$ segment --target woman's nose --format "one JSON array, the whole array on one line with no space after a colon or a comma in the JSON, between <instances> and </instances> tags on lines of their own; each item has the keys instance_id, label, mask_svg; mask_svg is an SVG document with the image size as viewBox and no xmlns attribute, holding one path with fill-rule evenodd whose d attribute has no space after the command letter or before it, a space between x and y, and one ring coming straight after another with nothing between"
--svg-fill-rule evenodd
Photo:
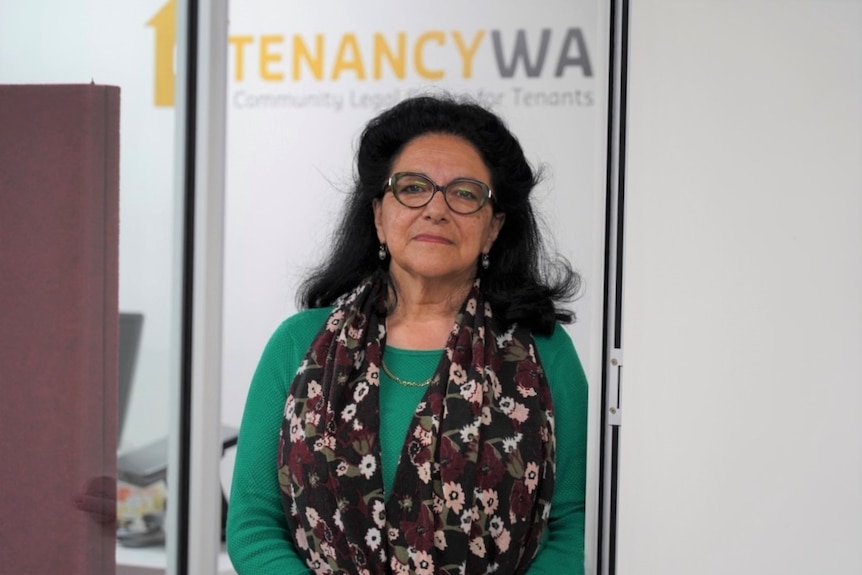
<instances>
[{"instance_id":1,"label":"woman's nose","mask_svg":"<svg viewBox=\"0 0 862 575\"><path fill-rule=\"evenodd\" d=\"M446 201L444 188L436 187L429 202L425 206L426 213L436 215L448 215L450 209Z\"/></svg>"}]
</instances>

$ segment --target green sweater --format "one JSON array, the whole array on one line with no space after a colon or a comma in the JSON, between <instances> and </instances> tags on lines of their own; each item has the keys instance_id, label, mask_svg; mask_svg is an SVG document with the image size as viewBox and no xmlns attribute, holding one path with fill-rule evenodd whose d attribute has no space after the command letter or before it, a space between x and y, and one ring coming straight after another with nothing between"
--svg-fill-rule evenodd
<instances>
[{"instance_id":1,"label":"green sweater","mask_svg":"<svg viewBox=\"0 0 862 575\"><path fill-rule=\"evenodd\" d=\"M227 544L229 554L238 575L307 575L311 572L295 551L282 507L276 467L278 441L287 393L302 358L332 308L318 308L299 312L281 323L267 344L250 385L239 435L227 520ZM565 573L575 575L583 574L587 399L587 382L578 357L567 331L558 326L550 337L535 337L537 353L550 382L555 411L557 450L556 484L547 533L539 553L528 571L529 575ZM414 410L424 393L424 388L401 386L380 372L381 461L385 493L390 492L399 456ZM402 379L421 382L435 371L442 350L408 350L386 346L384 356L387 366Z\"/></svg>"}]
</instances>

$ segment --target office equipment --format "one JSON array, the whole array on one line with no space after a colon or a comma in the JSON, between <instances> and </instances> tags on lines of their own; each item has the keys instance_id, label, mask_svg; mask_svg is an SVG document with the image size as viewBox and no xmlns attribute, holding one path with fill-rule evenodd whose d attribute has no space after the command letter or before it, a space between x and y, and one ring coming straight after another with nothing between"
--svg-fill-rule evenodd
<instances>
[{"instance_id":1,"label":"office equipment","mask_svg":"<svg viewBox=\"0 0 862 575\"><path fill-rule=\"evenodd\" d=\"M135 369L139 352L144 316L140 313L120 312L119 318L118 399L118 445L122 436L128 410L128 406L134 382Z\"/></svg>"},{"instance_id":2,"label":"office equipment","mask_svg":"<svg viewBox=\"0 0 862 575\"><path fill-rule=\"evenodd\" d=\"M147 487L167 480L169 439L165 437L142 447L120 455L118 459L118 479L134 486ZM141 547L164 544L163 517L157 514L149 514L143 517L137 529L128 529L121 525L116 537L119 544L128 547ZM238 440L238 429L223 424L221 431L222 439L222 456L226 449L235 446ZM222 492L221 513L221 534L224 541L228 502L224 492Z\"/></svg>"},{"instance_id":3,"label":"office equipment","mask_svg":"<svg viewBox=\"0 0 862 575\"><path fill-rule=\"evenodd\" d=\"M134 485L146 486L160 480L166 480L167 476L168 448L168 438L164 437L151 443L118 456L118 478ZM233 427L223 425L221 431L224 450L236 445L238 437L238 430Z\"/></svg>"}]
</instances>

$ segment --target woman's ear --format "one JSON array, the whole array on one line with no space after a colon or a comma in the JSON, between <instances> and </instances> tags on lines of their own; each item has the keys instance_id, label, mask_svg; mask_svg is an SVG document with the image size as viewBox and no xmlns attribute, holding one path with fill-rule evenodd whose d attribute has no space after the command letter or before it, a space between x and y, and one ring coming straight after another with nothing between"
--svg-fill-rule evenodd
<instances>
[{"instance_id":1,"label":"woman's ear","mask_svg":"<svg viewBox=\"0 0 862 575\"><path fill-rule=\"evenodd\" d=\"M385 244L385 235L382 224L382 201L379 197L372 200L372 206L374 218L374 223L379 241L381 244Z\"/></svg>"},{"instance_id":2,"label":"woman's ear","mask_svg":"<svg viewBox=\"0 0 862 575\"><path fill-rule=\"evenodd\" d=\"M491 247L496 240L505 222L505 213L500 212L493 214L490 226L489 235L485 246L484 253L488 253L490 251Z\"/></svg>"}]
</instances>

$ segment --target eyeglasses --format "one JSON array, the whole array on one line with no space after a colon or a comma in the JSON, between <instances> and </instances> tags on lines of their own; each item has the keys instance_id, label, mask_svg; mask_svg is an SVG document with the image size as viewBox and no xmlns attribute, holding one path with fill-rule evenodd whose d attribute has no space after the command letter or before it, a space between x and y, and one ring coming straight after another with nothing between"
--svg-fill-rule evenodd
<instances>
[{"instance_id":1,"label":"eyeglasses","mask_svg":"<svg viewBox=\"0 0 862 575\"><path fill-rule=\"evenodd\" d=\"M493 193L489 186L481 181L465 178L460 178L453 180L444 186L439 186L423 174L408 172L400 172L391 176L384 187L384 192L391 190L396 200L403 205L409 208L420 208L430 203L435 193L439 191L443 193L444 201L453 212L464 215L474 213L481 209L489 199L493 198Z\"/></svg>"}]
</instances>

